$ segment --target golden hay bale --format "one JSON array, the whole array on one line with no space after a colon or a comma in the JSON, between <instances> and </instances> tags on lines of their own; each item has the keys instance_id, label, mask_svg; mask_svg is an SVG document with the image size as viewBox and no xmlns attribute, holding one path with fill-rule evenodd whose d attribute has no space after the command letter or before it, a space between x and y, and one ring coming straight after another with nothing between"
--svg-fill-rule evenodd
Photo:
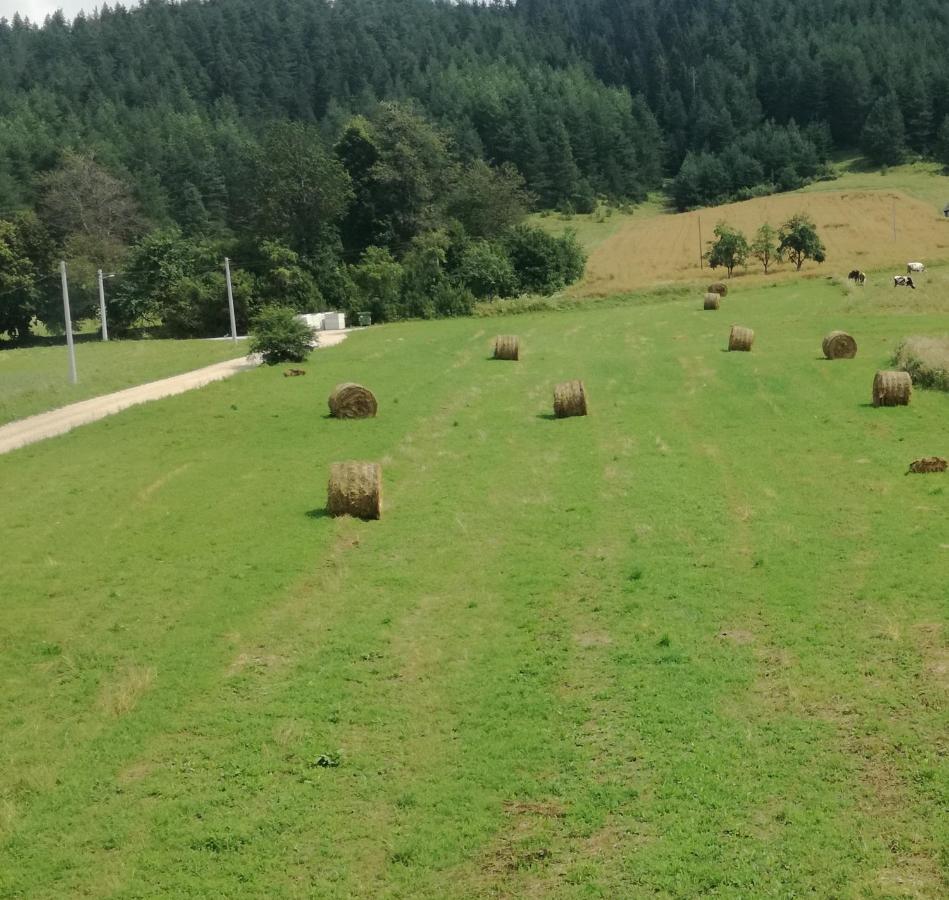
<instances>
[{"instance_id":1,"label":"golden hay bale","mask_svg":"<svg viewBox=\"0 0 949 900\"><path fill-rule=\"evenodd\" d=\"M334 517L347 515L363 519L380 519L382 511L382 472L380 464L350 461L331 464L328 488L327 511Z\"/></svg>"},{"instance_id":2,"label":"golden hay bale","mask_svg":"<svg viewBox=\"0 0 949 900\"><path fill-rule=\"evenodd\" d=\"M857 352L857 345L855 339L844 331L834 330L823 339L822 347L824 355L828 360L841 359L853 359Z\"/></svg>"},{"instance_id":3,"label":"golden hay bale","mask_svg":"<svg viewBox=\"0 0 949 900\"><path fill-rule=\"evenodd\" d=\"M718 310L720 307L720 294L710 292L705 294L704 299L704 310Z\"/></svg>"},{"instance_id":4,"label":"golden hay bale","mask_svg":"<svg viewBox=\"0 0 949 900\"><path fill-rule=\"evenodd\" d=\"M708 286L708 292L717 294L721 297L727 296L728 290L727 284L720 282L714 283Z\"/></svg>"},{"instance_id":5,"label":"golden hay bale","mask_svg":"<svg viewBox=\"0 0 949 900\"><path fill-rule=\"evenodd\" d=\"M586 396L583 383L578 380L558 384L554 390L554 413L557 418L563 418L577 416L586 416L588 413Z\"/></svg>"},{"instance_id":6,"label":"golden hay bale","mask_svg":"<svg viewBox=\"0 0 949 900\"><path fill-rule=\"evenodd\" d=\"M744 327L733 325L730 332L728 347L728 351L750 351L754 340L754 331Z\"/></svg>"},{"instance_id":7,"label":"golden hay bale","mask_svg":"<svg viewBox=\"0 0 949 900\"><path fill-rule=\"evenodd\" d=\"M494 351L494 359L515 361L519 360L519 338L516 336L498 336L495 338Z\"/></svg>"},{"instance_id":8,"label":"golden hay bale","mask_svg":"<svg viewBox=\"0 0 949 900\"><path fill-rule=\"evenodd\" d=\"M330 412L333 417L347 419L376 417L377 412L377 400L371 391L361 385L353 383L344 383L336 386L330 394L328 401Z\"/></svg>"},{"instance_id":9,"label":"golden hay bale","mask_svg":"<svg viewBox=\"0 0 949 900\"><path fill-rule=\"evenodd\" d=\"M873 384L873 403L874 407L887 406L909 405L912 388L912 383L909 373L902 371L878 371L875 376Z\"/></svg>"},{"instance_id":10,"label":"golden hay bale","mask_svg":"<svg viewBox=\"0 0 949 900\"><path fill-rule=\"evenodd\" d=\"M915 460L909 466L909 472L920 474L927 473L945 472L949 467L949 460L934 456Z\"/></svg>"}]
</instances>

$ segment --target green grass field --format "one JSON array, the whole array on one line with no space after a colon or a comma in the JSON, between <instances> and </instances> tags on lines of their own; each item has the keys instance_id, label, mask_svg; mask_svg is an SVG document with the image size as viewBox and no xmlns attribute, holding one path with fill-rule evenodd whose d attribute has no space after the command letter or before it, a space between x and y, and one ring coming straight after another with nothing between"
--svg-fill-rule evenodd
<instances>
[{"instance_id":1,"label":"green grass field","mask_svg":"<svg viewBox=\"0 0 949 900\"><path fill-rule=\"evenodd\" d=\"M849 291L821 278L735 293L717 314L700 311L701 298L484 320L415 323L370 329L313 356L302 379L269 367L140 408L0 458L4 574L0 652L0 897L193 897L944 897L949 889L947 605L949 530L947 475L903 476L912 458L949 452L949 394L917 390L909 408L871 408L871 379L904 335L945 330L945 313L911 308L923 292ZM379 523L327 518L323 511L328 464L348 458L383 462L387 511ZM325 396L339 380L363 381L379 394L379 418L347 423L325 417ZM592 415L558 422L550 417L554 382L583 378ZM832 328L850 329L861 346L855 361L822 361L821 337ZM520 334L525 352L517 364L487 359L496 332ZM731 321L757 330L753 353L723 353Z\"/></svg>"},{"instance_id":2,"label":"green grass field","mask_svg":"<svg viewBox=\"0 0 949 900\"><path fill-rule=\"evenodd\" d=\"M76 344L78 384L69 384L69 365L66 346L0 350L0 424L97 396L188 371L218 362L238 357L247 352L244 342L236 348L228 341L178 340L83 342Z\"/></svg>"}]
</instances>

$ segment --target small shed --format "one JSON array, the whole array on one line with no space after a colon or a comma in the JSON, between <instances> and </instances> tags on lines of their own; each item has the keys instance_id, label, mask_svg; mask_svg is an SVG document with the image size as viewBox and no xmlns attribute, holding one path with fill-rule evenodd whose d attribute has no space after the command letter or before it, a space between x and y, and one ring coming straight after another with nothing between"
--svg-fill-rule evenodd
<instances>
[{"instance_id":1,"label":"small shed","mask_svg":"<svg viewBox=\"0 0 949 900\"><path fill-rule=\"evenodd\" d=\"M341 312L329 312L324 314L323 325L323 330L343 330L346 328L345 313Z\"/></svg>"}]
</instances>

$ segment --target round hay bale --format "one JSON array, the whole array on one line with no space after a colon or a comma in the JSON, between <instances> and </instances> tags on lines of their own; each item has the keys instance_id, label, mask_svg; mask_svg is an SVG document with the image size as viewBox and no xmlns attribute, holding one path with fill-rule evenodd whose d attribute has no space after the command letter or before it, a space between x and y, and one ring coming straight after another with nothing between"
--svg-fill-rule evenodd
<instances>
[{"instance_id":1,"label":"round hay bale","mask_svg":"<svg viewBox=\"0 0 949 900\"><path fill-rule=\"evenodd\" d=\"M720 294L710 292L705 294L704 299L704 310L718 310L720 307Z\"/></svg>"},{"instance_id":2,"label":"round hay bale","mask_svg":"<svg viewBox=\"0 0 949 900\"><path fill-rule=\"evenodd\" d=\"M334 517L346 515L368 520L380 519L382 511L382 466L376 463L349 461L332 464L328 483L327 510Z\"/></svg>"},{"instance_id":3,"label":"round hay bale","mask_svg":"<svg viewBox=\"0 0 949 900\"><path fill-rule=\"evenodd\" d=\"M377 400L371 391L357 383L344 383L336 386L331 393L328 400L330 414L334 417L344 419L353 419L375 417L377 413Z\"/></svg>"},{"instance_id":4,"label":"round hay bale","mask_svg":"<svg viewBox=\"0 0 949 900\"><path fill-rule=\"evenodd\" d=\"M586 396L583 383L578 380L558 384L554 390L554 413L556 418L564 418L576 416L586 416L588 413Z\"/></svg>"},{"instance_id":5,"label":"round hay bale","mask_svg":"<svg viewBox=\"0 0 949 900\"><path fill-rule=\"evenodd\" d=\"M708 286L708 292L717 294L721 297L727 296L728 290L727 284L722 282L714 283Z\"/></svg>"},{"instance_id":6,"label":"round hay bale","mask_svg":"<svg viewBox=\"0 0 949 900\"><path fill-rule=\"evenodd\" d=\"M519 360L519 340L517 336L498 336L495 338L494 351L494 359L515 361Z\"/></svg>"},{"instance_id":7,"label":"round hay bale","mask_svg":"<svg viewBox=\"0 0 949 900\"><path fill-rule=\"evenodd\" d=\"M909 373L902 371L878 371L875 376L873 384L873 403L874 407L905 405L909 404L912 391L912 382Z\"/></svg>"},{"instance_id":8,"label":"round hay bale","mask_svg":"<svg viewBox=\"0 0 949 900\"><path fill-rule=\"evenodd\" d=\"M822 346L824 355L828 360L843 359L851 359L855 357L857 352L857 345L855 339L844 331L835 330L828 334L823 340Z\"/></svg>"},{"instance_id":9,"label":"round hay bale","mask_svg":"<svg viewBox=\"0 0 949 900\"><path fill-rule=\"evenodd\" d=\"M754 339L754 331L744 327L733 325L730 332L728 347L728 351L751 351Z\"/></svg>"}]
</instances>

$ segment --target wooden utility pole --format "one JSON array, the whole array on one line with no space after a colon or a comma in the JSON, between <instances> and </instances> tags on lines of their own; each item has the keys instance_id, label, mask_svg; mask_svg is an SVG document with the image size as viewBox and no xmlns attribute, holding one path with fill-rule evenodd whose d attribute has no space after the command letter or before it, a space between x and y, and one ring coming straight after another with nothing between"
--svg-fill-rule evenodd
<instances>
[{"instance_id":1,"label":"wooden utility pole","mask_svg":"<svg viewBox=\"0 0 949 900\"><path fill-rule=\"evenodd\" d=\"M698 219L698 229L699 247L699 251L700 269L704 269L704 257L703 250L704 244L702 238L701 220L701 216L699 214Z\"/></svg>"}]
</instances>

